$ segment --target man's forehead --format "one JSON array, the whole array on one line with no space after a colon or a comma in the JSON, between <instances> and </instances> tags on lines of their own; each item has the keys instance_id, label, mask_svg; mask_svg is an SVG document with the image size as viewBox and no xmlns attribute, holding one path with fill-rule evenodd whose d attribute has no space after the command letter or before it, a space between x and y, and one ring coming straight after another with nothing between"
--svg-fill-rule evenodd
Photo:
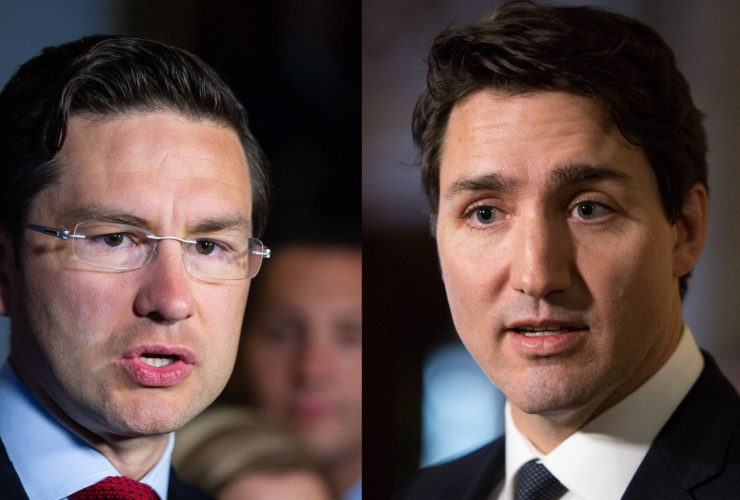
<instances>
[{"instance_id":1,"label":"man's forehead","mask_svg":"<svg viewBox=\"0 0 740 500\"><path fill-rule=\"evenodd\" d=\"M172 157L191 158L196 165L199 160L207 160L227 167L234 163L246 165L246 157L237 133L231 128L207 119L196 121L174 111L160 110L151 112L122 115L101 116L85 114L70 117L64 146L55 158L64 165L73 159L75 166L91 162L103 163L113 167L120 158L144 157L148 160L163 163ZM145 140L153 136L156 140Z\"/></svg>"},{"instance_id":2,"label":"man's forehead","mask_svg":"<svg viewBox=\"0 0 740 500\"><path fill-rule=\"evenodd\" d=\"M445 142L480 136L481 130L485 131L487 139L495 138L503 140L513 139L518 141L543 138L543 131L549 135L573 133L587 128L599 129L607 134L615 127L599 104L591 99L566 92L554 91L513 94L490 90L474 92L456 104L451 111L446 133Z\"/></svg>"},{"instance_id":3,"label":"man's forehead","mask_svg":"<svg viewBox=\"0 0 740 500\"><path fill-rule=\"evenodd\" d=\"M549 187L556 187L587 180L613 180L625 182L635 177L628 160L645 157L642 150L628 142L614 125L606 119L601 107L590 99L561 92L548 92L521 95L507 95L479 91L457 105L451 115L442 152L440 178L443 197L457 194L462 189L471 189L484 184L502 191L511 191L528 183L534 176L540 183Z\"/></svg>"},{"instance_id":4,"label":"man's forehead","mask_svg":"<svg viewBox=\"0 0 740 500\"><path fill-rule=\"evenodd\" d=\"M170 111L159 111L151 113L95 119L85 116L75 116L70 121L68 138L56 159L59 177L35 198L33 208L48 212L40 217L57 218L57 223L66 227L88 220L101 220L140 226L155 231L175 224L178 230L225 228L251 231L251 180L241 144L235 132L228 128L209 121L195 122Z\"/></svg>"}]
</instances>

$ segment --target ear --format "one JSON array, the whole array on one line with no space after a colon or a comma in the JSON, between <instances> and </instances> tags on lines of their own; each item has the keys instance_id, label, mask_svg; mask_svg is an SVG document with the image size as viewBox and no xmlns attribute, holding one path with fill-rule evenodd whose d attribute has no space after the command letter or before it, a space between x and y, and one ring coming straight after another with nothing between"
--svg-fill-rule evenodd
<instances>
[{"instance_id":1,"label":"ear","mask_svg":"<svg viewBox=\"0 0 740 500\"><path fill-rule=\"evenodd\" d=\"M676 240L673 252L673 276L680 277L686 275L694 268L701 254L706 237L708 213L708 201L706 188L701 184L695 184L686 197L680 214L674 225L676 233Z\"/></svg>"},{"instance_id":2,"label":"ear","mask_svg":"<svg viewBox=\"0 0 740 500\"><path fill-rule=\"evenodd\" d=\"M5 229L0 228L0 315L9 317L12 310L12 279L15 269L15 263L14 250L10 231Z\"/></svg>"}]
</instances>

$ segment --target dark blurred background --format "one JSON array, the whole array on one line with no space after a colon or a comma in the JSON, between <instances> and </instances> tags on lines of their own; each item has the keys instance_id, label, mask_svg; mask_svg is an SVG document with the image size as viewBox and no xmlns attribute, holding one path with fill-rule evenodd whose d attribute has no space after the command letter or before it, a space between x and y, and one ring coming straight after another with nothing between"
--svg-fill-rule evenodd
<instances>
[{"instance_id":1,"label":"dark blurred background","mask_svg":"<svg viewBox=\"0 0 740 500\"><path fill-rule=\"evenodd\" d=\"M489 422L477 422L479 441L487 441L500 432L500 398L490 384L479 385L482 373L468 357L467 363L452 325L439 272L434 239L430 237L427 222L427 203L422 194L418 169L410 167L415 158L410 122L413 106L425 83L425 54L435 35L449 26L469 24L489 13L501 1L405 0L364 0L362 5L363 175L364 351L364 492L368 498L388 498L392 490L407 479L420 464L441 459L436 442L457 433L455 439L468 449L477 446L464 435L473 427L472 414L482 412ZM736 256L740 238L740 213L736 200L740 185L740 97L740 64L737 51L740 46L740 3L725 1L584 0L578 1L546 2L575 5L591 4L641 19L658 30L674 50L680 67L690 84L696 105L707 114L706 124L710 146L710 223L707 243L701 260L690 281L690 290L685 303L685 318L701 347L713 353L726 375L740 388L740 335L737 328L740 293L740 261ZM438 414L441 407L453 414Z\"/></svg>"},{"instance_id":2,"label":"dark blurred background","mask_svg":"<svg viewBox=\"0 0 740 500\"><path fill-rule=\"evenodd\" d=\"M48 46L56 45L95 33L136 35L174 45L193 52L219 71L243 102L249 114L250 127L272 164L272 175L275 187L272 211L263 240L279 258L280 247L271 243L292 238L291 234L312 230L316 227L333 228L360 238L360 9L358 3L335 0L275 0L266 2L227 0L68 0L64 2L30 0L22 2L0 2L0 87L4 85L21 64ZM8 354L8 321L0 317L0 364Z\"/></svg>"}]
</instances>

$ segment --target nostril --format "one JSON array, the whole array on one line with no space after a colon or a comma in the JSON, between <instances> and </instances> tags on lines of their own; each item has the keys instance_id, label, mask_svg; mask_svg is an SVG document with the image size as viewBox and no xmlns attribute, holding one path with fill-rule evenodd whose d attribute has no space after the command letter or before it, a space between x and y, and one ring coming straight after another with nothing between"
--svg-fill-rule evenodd
<instances>
[{"instance_id":1,"label":"nostril","mask_svg":"<svg viewBox=\"0 0 740 500\"><path fill-rule=\"evenodd\" d=\"M167 323L168 321L162 314L156 311L153 311L146 315L146 317L156 323Z\"/></svg>"}]
</instances>

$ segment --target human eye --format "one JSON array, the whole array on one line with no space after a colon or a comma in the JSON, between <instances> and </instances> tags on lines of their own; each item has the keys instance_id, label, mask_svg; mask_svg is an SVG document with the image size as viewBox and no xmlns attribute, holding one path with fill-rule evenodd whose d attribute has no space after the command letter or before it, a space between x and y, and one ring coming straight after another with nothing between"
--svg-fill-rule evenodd
<instances>
[{"instance_id":1,"label":"human eye","mask_svg":"<svg viewBox=\"0 0 740 500\"><path fill-rule=\"evenodd\" d=\"M197 241L194 245L196 252L202 255L218 255L222 250L221 246L215 241L202 239Z\"/></svg>"},{"instance_id":2,"label":"human eye","mask_svg":"<svg viewBox=\"0 0 740 500\"><path fill-rule=\"evenodd\" d=\"M269 322L263 326L262 334L267 341L273 344L284 345L297 345L301 340L303 336L303 327L300 321L288 319L282 319Z\"/></svg>"},{"instance_id":3,"label":"human eye","mask_svg":"<svg viewBox=\"0 0 740 500\"><path fill-rule=\"evenodd\" d=\"M466 209L461 218L467 220L473 229L484 229L507 217L505 213L495 206L485 203L475 203Z\"/></svg>"},{"instance_id":4,"label":"human eye","mask_svg":"<svg viewBox=\"0 0 740 500\"><path fill-rule=\"evenodd\" d=\"M217 260L236 258L238 253L234 242L227 240L229 239L207 236L209 237L195 237L195 243L188 244L188 249L200 258L205 258Z\"/></svg>"},{"instance_id":5,"label":"human eye","mask_svg":"<svg viewBox=\"0 0 740 500\"><path fill-rule=\"evenodd\" d=\"M91 244L101 249L124 249L129 247L138 245L141 240L140 236L129 232L119 231L121 232L109 232L95 233L87 235L86 238Z\"/></svg>"},{"instance_id":6,"label":"human eye","mask_svg":"<svg viewBox=\"0 0 740 500\"><path fill-rule=\"evenodd\" d=\"M610 207L598 201L585 199L587 200L579 200L570 210L570 215L579 219L586 221L600 220L610 215L613 211Z\"/></svg>"}]
</instances>

